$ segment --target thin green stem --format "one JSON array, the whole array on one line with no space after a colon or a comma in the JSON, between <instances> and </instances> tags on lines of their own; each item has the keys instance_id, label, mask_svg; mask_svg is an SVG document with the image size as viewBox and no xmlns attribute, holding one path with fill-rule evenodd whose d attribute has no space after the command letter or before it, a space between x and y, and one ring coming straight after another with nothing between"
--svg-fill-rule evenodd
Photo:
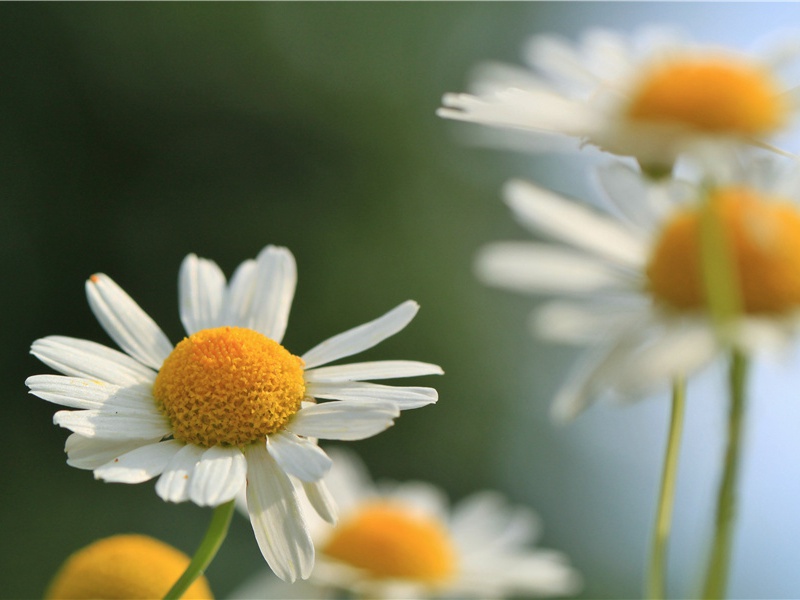
<instances>
[{"instance_id":1,"label":"thin green stem","mask_svg":"<svg viewBox=\"0 0 800 600\"><path fill-rule=\"evenodd\" d=\"M667 550L671 527L678 466L679 450L685 411L685 396L686 386L684 377L676 377L673 382L670 422L662 474L660 495L659 497L647 583L647 598L653 600L666 598L666 580Z\"/></svg>"},{"instance_id":2,"label":"thin green stem","mask_svg":"<svg viewBox=\"0 0 800 600\"><path fill-rule=\"evenodd\" d=\"M725 598L732 546L733 528L736 511L736 494L740 455L744 413L747 366L747 359L739 350L732 351L730 370L730 392L731 400L727 432L728 436L723 475L718 494L717 511L715 526L715 533L710 555L703 592L703 599L720 599Z\"/></svg>"},{"instance_id":3,"label":"thin green stem","mask_svg":"<svg viewBox=\"0 0 800 600\"><path fill-rule=\"evenodd\" d=\"M215 508L211 522L202 541L185 572L165 595L163 600L175 600L180 599L194 581L203 574L212 561L223 542L227 534L236 502L232 500Z\"/></svg>"}]
</instances>

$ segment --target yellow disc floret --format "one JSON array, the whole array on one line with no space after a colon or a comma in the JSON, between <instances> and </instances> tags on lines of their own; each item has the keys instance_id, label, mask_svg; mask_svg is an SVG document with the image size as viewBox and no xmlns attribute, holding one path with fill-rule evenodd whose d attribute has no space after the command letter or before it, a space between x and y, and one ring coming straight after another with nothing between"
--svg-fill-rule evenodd
<instances>
[{"instance_id":1,"label":"yellow disc floret","mask_svg":"<svg viewBox=\"0 0 800 600\"><path fill-rule=\"evenodd\" d=\"M673 59L653 67L650 73L645 74L632 95L627 111L628 118L659 124L677 124L711 133L757 136L773 132L786 121L787 108L782 98L780 89L769 73L758 67L730 57L718 57Z\"/></svg>"},{"instance_id":2,"label":"yellow disc floret","mask_svg":"<svg viewBox=\"0 0 800 600\"><path fill-rule=\"evenodd\" d=\"M283 429L290 417L300 409L305 390L302 359L291 354L280 344L253 330L234 327L221 327L200 331L181 341L164 362L156 379L153 392L157 402L172 424L175 440L207 447L218 445L243 446Z\"/></svg>"},{"instance_id":3,"label":"yellow disc floret","mask_svg":"<svg viewBox=\"0 0 800 600\"><path fill-rule=\"evenodd\" d=\"M47 600L130 600L148 598L163 598L185 570L191 560L186 555L171 546L150 537L141 535L118 535L97 541L71 555L61 568L51 583L45 595ZM206 577L199 577L188 589L182 598L188 599L213 599Z\"/></svg>"},{"instance_id":4,"label":"yellow disc floret","mask_svg":"<svg viewBox=\"0 0 800 600\"><path fill-rule=\"evenodd\" d=\"M365 571L371 579L409 579L432 585L444 582L452 576L456 567L456 552L444 527L436 521L412 512L401 506L383 502L366 505L338 526L323 549L328 556Z\"/></svg>"},{"instance_id":5,"label":"yellow disc floret","mask_svg":"<svg viewBox=\"0 0 800 600\"><path fill-rule=\"evenodd\" d=\"M800 214L793 204L778 198L767 198L750 189L742 187L731 187L714 190L708 200L726 235L736 272L742 309L747 313L783 313L800 307ZM692 310L705 308L705 287L703 283L700 249L700 211L704 209L698 206L679 212L668 221L656 242L646 272L650 291L656 299L673 309Z\"/></svg>"}]
</instances>

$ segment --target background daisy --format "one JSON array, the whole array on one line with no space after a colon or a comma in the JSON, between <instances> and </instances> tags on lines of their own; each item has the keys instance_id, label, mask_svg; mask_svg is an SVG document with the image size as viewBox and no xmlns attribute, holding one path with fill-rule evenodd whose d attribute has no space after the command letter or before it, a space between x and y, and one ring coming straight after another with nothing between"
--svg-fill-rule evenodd
<instances>
[{"instance_id":1,"label":"background daisy","mask_svg":"<svg viewBox=\"0 0 800 600\"><path fill-rule=\"evenodd\" d=\"M557 35L536 35L529 40L523 53L531 71L499 65L487 65L477 71L472 94L446 94L438 114L447 118L533 132L544 136L565 135L618 155L632 156L655 174L670 169L677 155L689 151L711 152L713 145L723 153L731 141L762 145L790 124L800 101L794 92L797 81L783 81L780 74L800 55L800 43L785 41L757 57L719 46L692 42L664 29L642 29L631 36L600 28L584 31L576 45Z\"/></svg>"},{"instance_id":2,"label":"background daisy","mask_svg":"<svg viewBox=\"0 0 800 600\"><path fill-rule=\"evenodd\" d=\"M559 596L575 594L580 586L578 575L561 553L532 547L540 533L539 519L531 510L518 506L510 506L500 493L489 491L474 493L450 508L442 490L430 484L419 482L373 484L363 463L353 453L336 449L329 450L335 463L325 480L341 509L341 520L334 528L318 519L312 520L312 534L321 551L315 572L303 592L316 597L336 594L338 589L364 598L431 598L438 597L483 598ZM294 594L267 575L261 575L246 583L233 594L232 598L266 598Z\"/></svg>"},{"instance_id":3,"label":"background daisy","mask_svg":"<svg viewBox=\"0 0 800 600\"><path fill-rule=\"evenodd\" d=\"M109 482L140 483L157 476L156 491L163 500L215 506L231 501L247 480L247 503L253 529L265 559L280 577L291 581L307 577L313 565L314 549L297 506L296 488L302 488L317 511L326 519L335 519L335 508L320 481L331 463L314 439L354 440L368 437L388 428L401 409L418 407L437 401L433 388L390 387L362 381L441 373L439 366L411 361L378 361L324 367L329 362L364 351L407 326L419 307L410 300L375 320L328 339L297 358L280 345L286 329L297 278L294 257L287 249L268 245L257 258L240 264L228 285L217 264L190 254L180 267L179 294L181 317L188 336L174 348L152 319L106 275L93 275L87 283L88 302L101 325L127 354L84 340L55 336L35 341L31 351L36 357L66 376L38 375L25 381L35 396L78 410L56 412L53 422L74 432L66 444L69 465L94 471L95 477ZM316 403L317 398L334 401Z\"/></svg>"}]
</instances>

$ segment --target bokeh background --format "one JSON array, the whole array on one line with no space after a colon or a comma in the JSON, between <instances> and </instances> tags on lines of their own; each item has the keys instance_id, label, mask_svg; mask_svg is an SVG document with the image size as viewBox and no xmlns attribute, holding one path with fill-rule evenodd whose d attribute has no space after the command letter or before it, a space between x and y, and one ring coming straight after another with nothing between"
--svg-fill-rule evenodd
<instances>
[{"instance_id":1,"label":"bokeh background","mask_svg":"<svg viewBox=\"0 0 800 600\"><path fill-rule=\"evenodd\" d=\"M447 376L424 381L440 389L439 405L404 414L395 427L376 438L353 444L377 477L427 480L443 486L454 500L479 489L494 488L537 510L545 523L541 545L566 552L586 579L582 598L636 598L641 592L668 415L664 396L626 407L596 406L566 427L548 420L549 400L574 359L574 351L533 341L523 325L533 300L479 286L471 272L472 257L481 244L501 238L526 238L501 203L499 189L508 177L527 176L561 192L591 197L587 166L599 157L532 156L464 144L465 125L442 121L433 115L444 92L464 90L470 68L484 58L517 63L524 38L536 32L559 32L572 38L589 25L629 30L650 22L676 25L701 39L744 47L780 27L799 24L800 7L789 3L484 3L0 4L0 259L3 403L0 532L0 597L37 598L67 554L97 538L123 532L149 533L192 554L206 528L211 510L161 502L151 483L133 486L106 484L66 465L62 447L68 433L50 424L55 407L26 394L24 378L47 370L27 353L33 339L55 333L109 342L86 305L82 283L93 271L111 274L156 320L175 342L182 336L176 306L177 268L189 251L216 260L227 273L269 243L289 246L299 262L299 285L285 344L299 354L322 339L377 316L409 297L423 306L407 330L365 354L364 359L409 358L443 364ZM793 355L755 367L731 589L732 597L788 598L800 595L800 412L799 357ZM692 382L671 558L670 593L691 597L704 561L722 441L724 372L714 369ZM246 519L238 519L208 574L217 597L225 597L243 578L265 568Z\"/></svg>"}]
</instances>

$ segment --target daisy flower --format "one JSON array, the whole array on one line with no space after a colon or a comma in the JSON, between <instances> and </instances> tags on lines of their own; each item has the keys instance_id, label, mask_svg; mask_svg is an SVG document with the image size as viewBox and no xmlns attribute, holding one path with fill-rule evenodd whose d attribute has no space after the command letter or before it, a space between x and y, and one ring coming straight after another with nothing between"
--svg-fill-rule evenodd
<instances>
[{"instance_id":1,"label":"daisy flower","mask_svg":"<svg viewBox=\"0 0 800 600\"><path fill-rule=\"evenodd\" d=\"M554 298L535 309L530 322L535 332L545 338L590 348L558 394L553 408L556 418L573 418L597 395L634 398L702 367L714 358L718 351L730 344L748 355L759 349L785 348L800 323L800 173L794 161L758 160L714 175L714 181L671 179L655 182L622 163L597 172L611 212L604 214L523 181L512 181L505 187L505 198L516 218L532 232L551 241L493 243L480 252L475 265L478 276L488 284ZM708 205L725 233L741 307L722 337L708 310L700 246L701 217Z\"/></svg>"},{"instance_id":2,"label":"daisy flower","mask_svg":"<svg viewBox=\"0 0 800 600\"><path fill-rule=\"evenodd\" d=\"M89 304L98 321L124 353L91 341L53 335L36 341L30 352L62 375L35 375L26 381L32 395L74 409L56 412L53 422L72 431L65 448L70 466L92 470L96 478L111 482L140 483L160 475L155 487L160 498L173 502L191 501L202 506L217 506L232 500L247 481L247 504L255 536L266 560L279 576L290 581L309 576L315 552L298 507L298 492L304 493L322 516L333 521L335 509L321 480L332 463L315 439L357 440L377 434L390 426L400 411L436 402L436 390L424 387L394 387L364 381L442 373L437 365L411 361L380 361L324 366L330 362L364 351L403 329L415 316L419 305L409 300L376 319L325 340L298 358L281 345L296 285L296 267L293 255L285 248L268 246L253 260L242 262L228 284L216 263L190 254L182 263L179 275L179 313L188 336L174 347L159 327L120 287L104 274L95 274L85 283Z\"/></svg>"},{"instance_id":3,"label":"daisy flower","mask_svg":"<svg viewBox=\"0 0 800 600\"><path fill-rule=\"evenodd\" d=\"M800 98L781 78L787 66L798 58L800 43L780 44L755 56L720 47L689 42L678 35L661 30L647 29L627 37L610 31L593 29L586 32L577 45L554 35L534 36L527 43L525 55L529 70L500 65L487 65L477 71L472 94L446 94L439 115L448 118L533 133L541 137L568 136L618 155L635 157L652 174L670 169L676 157L682 152L724 150L732 141L764 146L769 138L789 123L800 103Z\"/></svg>"},{"instance_id":4,"label":"daisy flower","mask_svg":"<svg viewBox=\"0 0 800 600\"><path fill-rule=\"evenodd\" d=\"M558 596L576 593L580 586L580 578L561 553L532 547L540 528L538 517L528 508L509 505L499 493L488 491L479 492L467 497L450 509L442 491L433 485L417 482L374 484L363 464L354 454L334 448L331 452L335 464L325 479L341 510L341 521L334 527L318 519L310 521L312 534L321 551L319 559L304 592L312 597L335 597L342 590L361 598L499 598L517 595L532 596ZM233 598L307 597L298 595L284 595L282 585L266 573L253 578L233 594Z\"/></svg>"},{"instance_id":5,"label":"daisy flower","mask_svg":"<svg viewBox=\"0 0 800 600\"><path fill-rule=\"evenodd\" d=\"M191 561L184 553L161 541L144 535L127 534L114 536L96 541L72 554L65 562L49 585L44 597L48 600L90 600L98 598L109 598L135 600L145 598L163 598ZM183 597L187 600L214 600L206 577L200 576L189 588Z\"/></svg>"}]
</instances>

